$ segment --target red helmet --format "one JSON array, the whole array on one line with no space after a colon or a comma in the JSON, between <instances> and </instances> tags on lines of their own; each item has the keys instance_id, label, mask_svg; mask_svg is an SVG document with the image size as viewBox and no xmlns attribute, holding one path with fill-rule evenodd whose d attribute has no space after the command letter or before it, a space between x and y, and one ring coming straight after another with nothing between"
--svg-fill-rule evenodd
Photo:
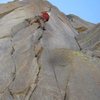
<instances>
[{"instance_id":1,"label":"red helmet","mask_svg":"<svg viewBox=\"0 0 100 100\"><path fill-rule=\"evenodd\" d=\"M41 12L41 17L42 17L44 21L48 21L50 16L49 15L47 12Z\"/></svg>"}]
</instances>

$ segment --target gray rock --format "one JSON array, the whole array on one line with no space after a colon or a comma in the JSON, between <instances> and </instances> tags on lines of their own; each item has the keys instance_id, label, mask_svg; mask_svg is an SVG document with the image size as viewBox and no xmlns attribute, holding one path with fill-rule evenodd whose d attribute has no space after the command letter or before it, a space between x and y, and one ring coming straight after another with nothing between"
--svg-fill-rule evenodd
<instances>
[{"instance_id":1,"label":"gray rock","mask_svg":"<svg viewBox=\"0 0 100 100\"><path fill-rule=\"evenodd\" d=\"M55 7L47 1L43 0L26 0L22 1L15 1L0 5L0 62L0 100L99 100L100 98L100 58L91 57L95 52L99 51L99 37L98 31L95 39L91 37L92 44L87 44L81 45L85 38L81 39L77 31L73 27L72 22L70 22L66 15L61 12ZM38 23L34 23L33 25L29 25L29 23L24 19L33 18L37 15L43 10L50 10L51 16L50 14L50 19L45 25L46 30L43 31L40 27ZM98 27L93 24L84 22L84 21L74 17L74 19L76 22L75 26L83 25L92 29L93 26ZM87 54L83 54L79 49L80 49L79 45L85 47L90 47L86 50L82 49ZM94 33L89 33L88 37ZM79 37L76 38L77 34ZM83 33L81 34L85 37ZM95 29L99 30L98 28Z\"/></svg>"}]
</instances>

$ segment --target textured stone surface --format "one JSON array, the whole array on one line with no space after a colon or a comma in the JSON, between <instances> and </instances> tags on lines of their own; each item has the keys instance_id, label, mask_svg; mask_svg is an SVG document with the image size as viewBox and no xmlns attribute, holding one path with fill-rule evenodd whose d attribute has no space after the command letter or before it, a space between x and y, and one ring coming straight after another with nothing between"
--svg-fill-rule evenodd
<instances>
[{"instance_id":1,"label":"textured stone surface","mask_svg":"<svg viewBox=\"0 0 100 100\"><path fill-rule=\"evenodd\" d=\"M85 33L84 34L88 31L92 29L95 25L95 24L85 21L77 16L72 14L68 15L67 16L68 21L69 20L71 25L72 25L74 29L78 31L79 34Z\"/></svg>"},{"instance_id":2,"label":"textured stone surface","mask_svg":"<svg viewBox=\"0 0 100 100\"><path fill-rule=\"evenodd\" d=\"M0 100L100 100L100 60L98 56L94 57L94 55L99 55L100 51L99 39L99 25L88 23L75 17L74 19L76 23L75 25L71 21L70 16L67 16L61 12L55 7L48 2L44 0L25 0L21 1L17 0L6 4L0 4L0 61ZM50 11L50 19L45 26L46 30L44 31L41 29L37 23L30 25L24 20L27 18L31 18L37 15L43 10ZM83 40L80 35L75 29L82 25L89 28L89 32L88 37L92 40L87 43L84 42L87 32L82 34ZM79 50L81 45L83 51L87 54L84 54ZM87 50L83 49L88 46ZM81 31L85 29L80 28ZM91 35L95 37L96 38L92 38ZM95 32L98 35L94 35ZM92 34L92 30L94 31Z\"/></svg>"}]
</instances>

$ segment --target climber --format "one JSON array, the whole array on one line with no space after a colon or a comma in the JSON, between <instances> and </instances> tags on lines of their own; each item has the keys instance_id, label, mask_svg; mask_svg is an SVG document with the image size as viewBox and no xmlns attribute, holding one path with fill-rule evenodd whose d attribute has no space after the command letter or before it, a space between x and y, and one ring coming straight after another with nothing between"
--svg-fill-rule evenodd
<instances>
[{"instance_id":1,"label":"climber","mask_svg":"<svg viewBox=\"0 0 100 100\"><path fill-rule=\"evenodd\" d=\"M39 28L40 28L44 30L45 30L45 23L49 20L49 16L50 17L48 12L44 11L45 12L41 12L41 14L37 16L36 16L32 19L33 18L27 19L25 20L28 21L28 22L31 26L33 23L38 23L39 25L38 29Z\"/></svg>"}]
</instances>

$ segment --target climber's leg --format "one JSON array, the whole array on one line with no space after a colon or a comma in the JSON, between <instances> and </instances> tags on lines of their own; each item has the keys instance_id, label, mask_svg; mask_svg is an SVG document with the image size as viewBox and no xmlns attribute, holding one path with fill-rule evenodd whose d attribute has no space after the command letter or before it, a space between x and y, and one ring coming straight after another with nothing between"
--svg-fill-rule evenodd
<instances>
[{"instance_id":1,"label":"climber's leg","mask_svg":"<svg viewBox=\"0 0 100 100\"><path fill-rule=\"evenodd\" d=\"M45 30L45 23L42 18L41 20L40 18L40 28L44 30Z\"/></svg>"},{"instance_id":2,"label":"climber's leg","mask_svg":"<svg viewBox=\"0 0 100 100\"><path fill-rule=\"evenodd\" d=\"M25 19L26 23L27 21L29 25L30 23L33 19L34 18L32 18L29 18Z\"/></svg>"},{"instance_id":3,"label":"climber's leg","mask_svg":"<svg viewBox=\"0 0 100 100\"><path fill-rule=\"evenodd\" d=\"M41 18L38 16L36 16L32 19L31 19L30 23L31 25L35 23L38 23L38 20Z\"/></svg>"},{"instance_id":4,"label":"climber's leg","mask_svg":"<svg viewBox=\"0 0 100 100\"><path fill-rule=\"evenodd\" d=\"M39 16L34 16L36 17L32 18L25 19L26 23L27 21L29 25L33 25L34 23L38 23L39 26L37 27L42 29L45 30L45 21Z\"/></svg>"}]
</instances>

